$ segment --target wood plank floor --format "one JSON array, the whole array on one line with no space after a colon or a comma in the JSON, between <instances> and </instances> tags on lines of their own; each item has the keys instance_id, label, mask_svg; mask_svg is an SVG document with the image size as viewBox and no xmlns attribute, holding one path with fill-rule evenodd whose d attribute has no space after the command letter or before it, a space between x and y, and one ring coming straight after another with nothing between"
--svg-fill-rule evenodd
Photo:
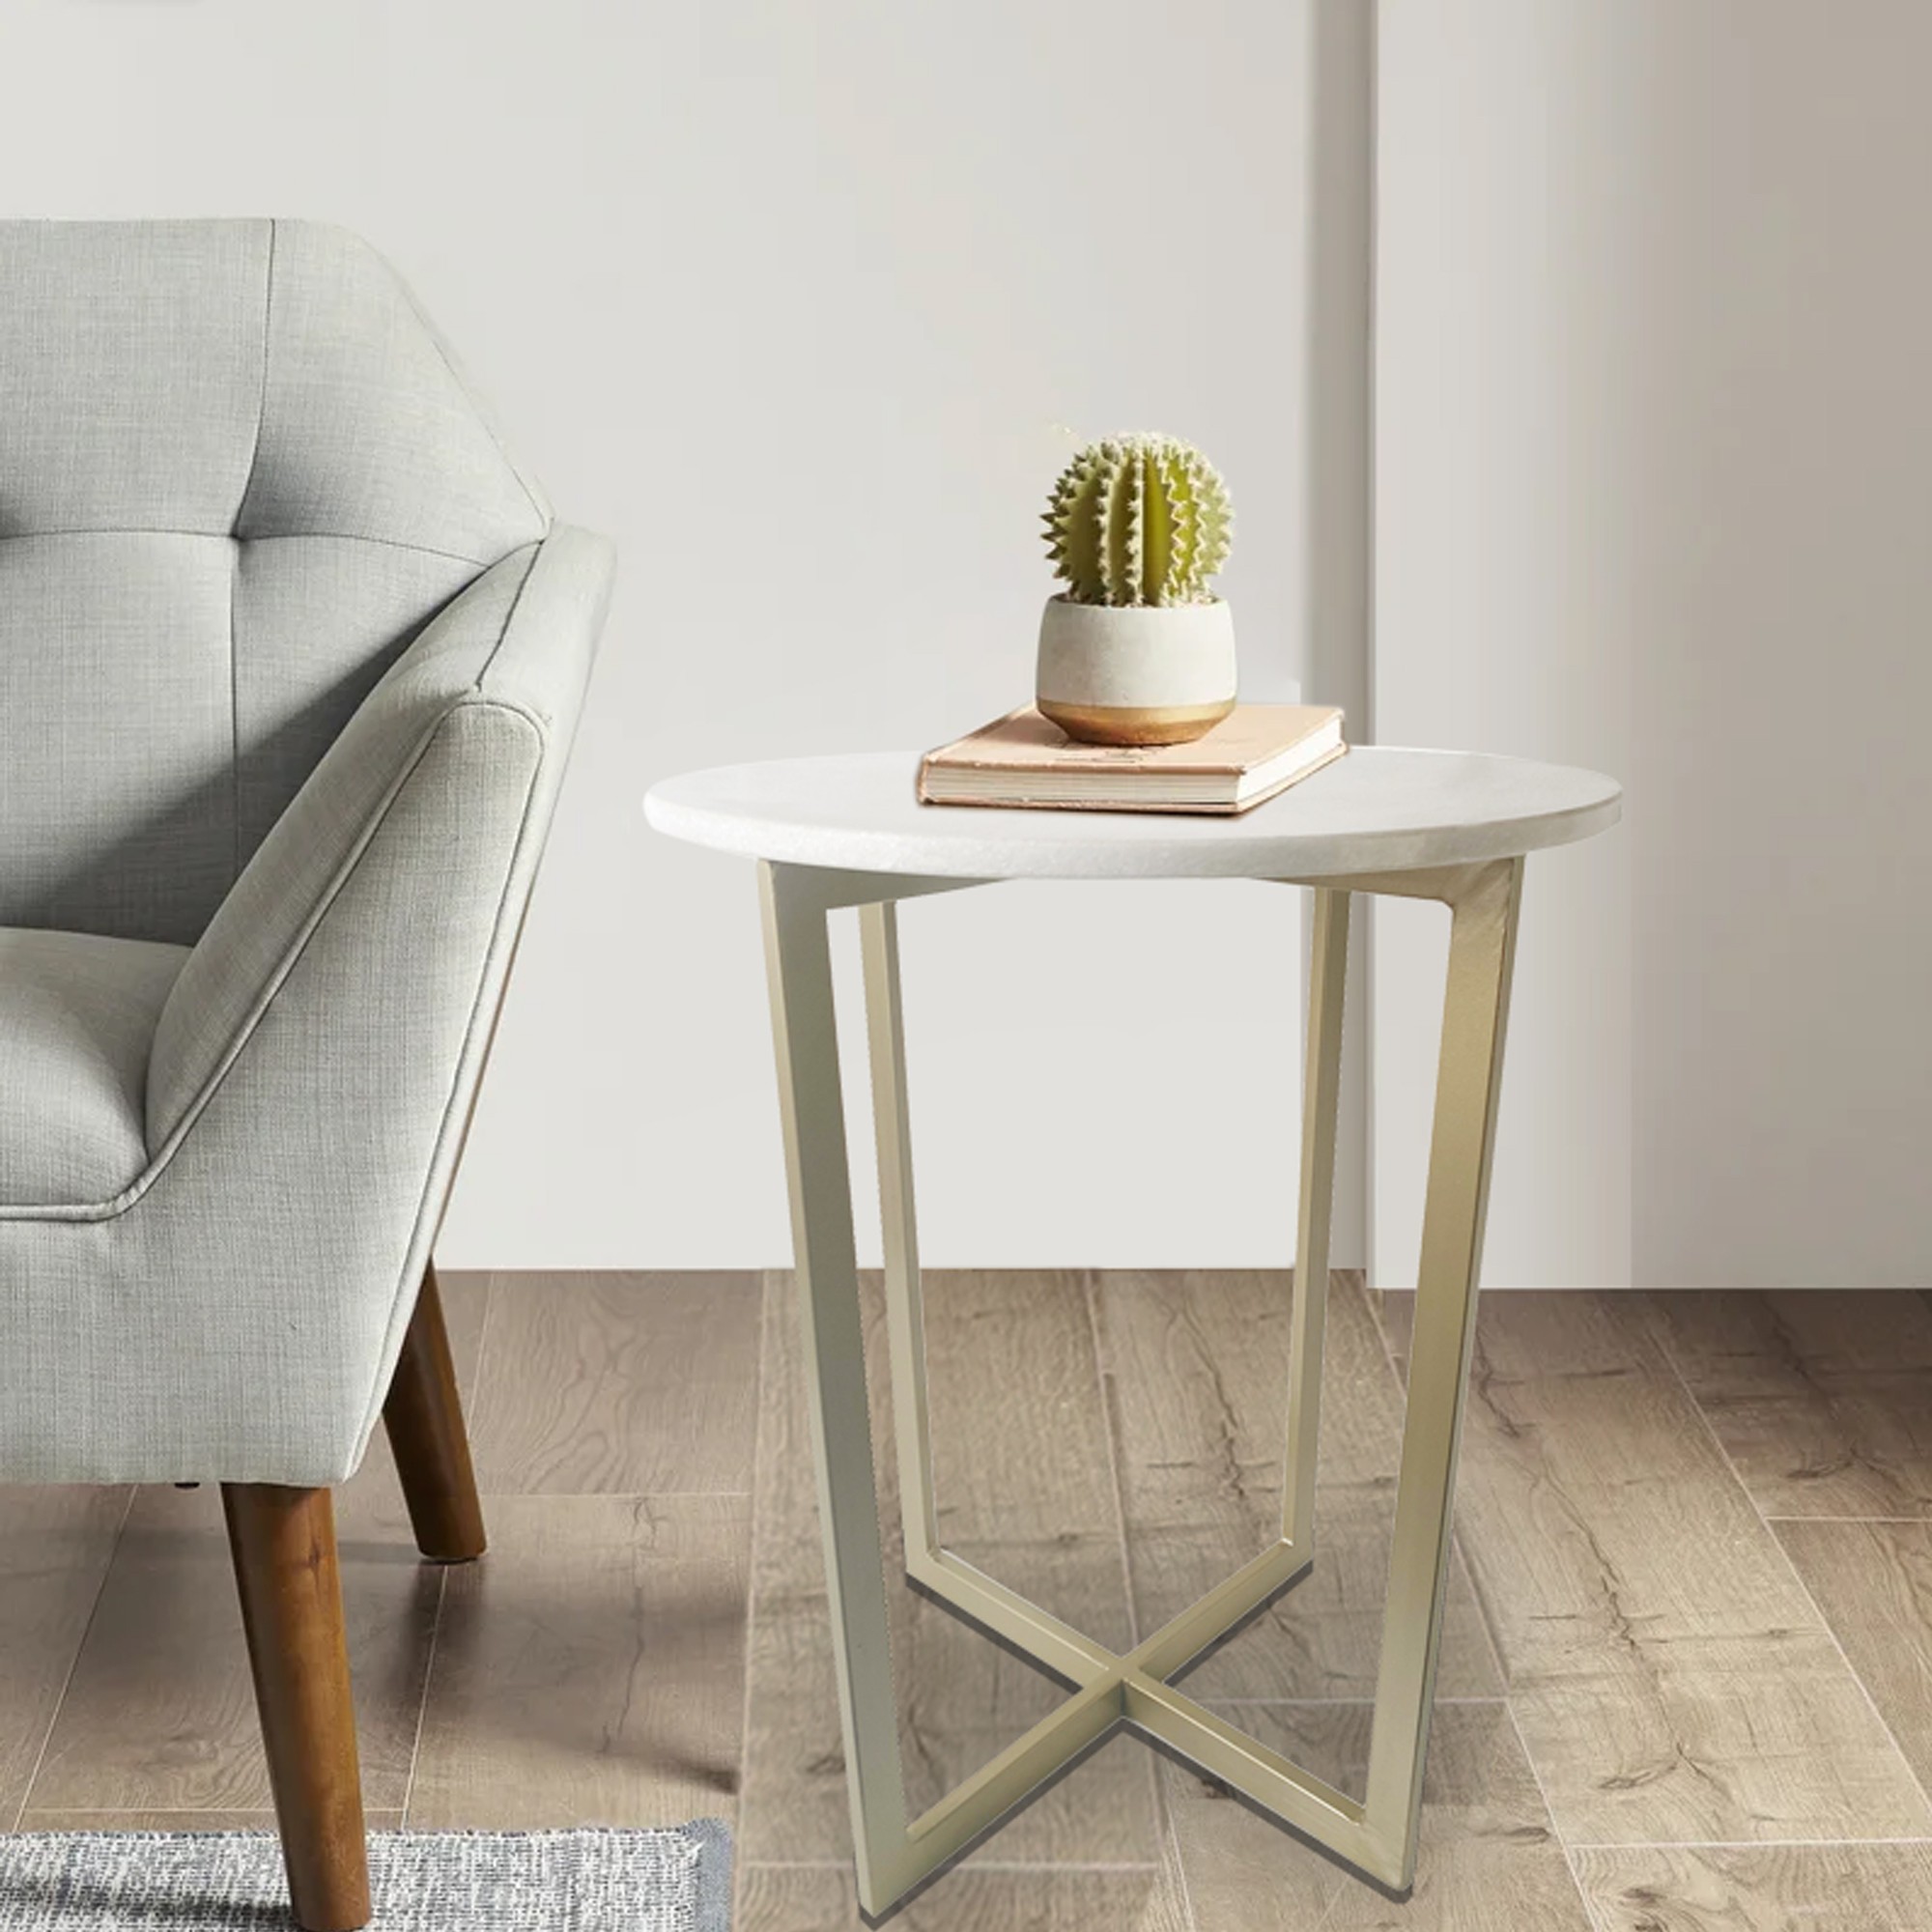
<instances>
[{"instance_id":1,"label":"wood plank floor","mask_svg":"<svg viewBox=\"0 0 1932 1932\"><path fill-rule=\"evenodd\" d=\"M1463 1454L1456 1565L1413 1897L1397 1905L1181 1767L1118 1736L896 1917L907 1932L1350 1932L1396 1926L1426 1932L1932 1932L1932 1297L1899 1294L1500 1295L1485 1301ZM370 1817L377 1826L645 1825L713 1814L735 1825L742 1932L856 1932L843 1778L794 1310L784 1275L444 1276L494 1545L484 1564L444 1574L418 1566L381 1440L338 1503ZM1279 1273L935 1273L927 1315L942 1525L951 1546L1116 1647L1128 1644L1255 1551L1279 1515L1289 1280ZM215 1492L0 1491L0 1829L260 1828L270 1815ZM1361 1782L1401 1415L1406 1304L1338 1275L1331 1295L1316 1572L1190 1675L1189 1691L1345 1787ZM930 1603L901 1588L895 1606L903 1751L916 1803L934 1798L1054 1705L1056 1688ZM882 1488L893 1491L889 1416L876 1429Z\"/></svg>"}]
</instances>

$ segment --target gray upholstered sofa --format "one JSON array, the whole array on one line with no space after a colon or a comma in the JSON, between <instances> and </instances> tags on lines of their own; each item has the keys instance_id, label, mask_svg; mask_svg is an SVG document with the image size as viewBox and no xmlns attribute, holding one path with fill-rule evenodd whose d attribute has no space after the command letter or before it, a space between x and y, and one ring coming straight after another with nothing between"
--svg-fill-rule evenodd
<instances>
[{"instance_id":1,"label":"gray upholstered sofa","mask_svg":"<svg viewBox=\"0 0 1932 1932\"><path fill-rule=\"evenodd\" d=\"M384 1402L420 1543L444 1559L477 1554L482 1535L429 1262L582 700L611 576L608 545L561 525L508 457L436 331L382 259L350 234L311 222L0 223L0 1483L222 1483L298 1916L316 1932L361 1923L368 1912L328 1490L355 1468Z\"/></svg>"}]
</instances>

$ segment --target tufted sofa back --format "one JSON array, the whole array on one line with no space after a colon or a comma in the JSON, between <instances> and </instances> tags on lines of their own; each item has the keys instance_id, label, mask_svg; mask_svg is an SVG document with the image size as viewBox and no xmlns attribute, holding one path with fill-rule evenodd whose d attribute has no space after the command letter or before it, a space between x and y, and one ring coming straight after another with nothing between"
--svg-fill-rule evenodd
<instances>
[{"instance_id":1,"label":"tufted sofa back","mask_svg":"<svg viewBox=\"0 0 1932 1932\"><path fill-rule=\"evenodd\" d=\"M493 562L546 534L549 508L508 459L434 329L383 258L348 232L306 221L0 222L0 923L192 943L355 708L428 619Z\"/></svg>"}]
</instances>

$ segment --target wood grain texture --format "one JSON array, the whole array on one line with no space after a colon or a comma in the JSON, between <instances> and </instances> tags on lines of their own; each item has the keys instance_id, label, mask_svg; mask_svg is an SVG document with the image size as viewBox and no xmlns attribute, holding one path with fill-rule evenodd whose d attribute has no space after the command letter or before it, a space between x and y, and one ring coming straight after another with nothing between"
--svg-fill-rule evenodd
<instances>
[{"instance_id":1,"label":"wood grain texture","mask_svg":"<svg viewBox=\"0 0 1932 1932\"><path fill-rule=\"evenodd\" d=\"M1163 1773L1196 1932L1592 1932L1591 1924L1505 1705L1498 1700L1437 1707L1425 1783L1418 1879L1409 1900L1399 1904L1335 1863L1313 1855L1287 1831L1230 1798L1223 1787L1171 1763ZM1365 1777L1373 1708L1370 1704L1227 1706L1221 1714L1333 1782L1359 1788Z\"/></svg>"},{"instance_id":2,"label":"wood grain texture","mask_svg":"<svg viewBox=\"0 0 1932 1932\"><path fill-rule=\"evenodd\" d=\"M1490 1296L1480 1318L1463 1460L1460 1510L1463 1546L1494 1625L1513 1709L1566 1844L1911 1836L1932 1831L1932 1808L1650 1333L1637 1297L1583 1293Z\"/></svg>"},{"instance_id":3,"label":"wood grain texture","mask_svg":"<svg viewBox=\"0 0 1932 1932\"><path fill-rule=\"evenodd\" d=\"M1412 1290L1371 1289L1364 1280L1363 1297L1381 1331L1385 1347L1398 1378L1406 1386L1407 1355L1413 1328L1415 1295Z\"/></svg>"},{"instance_id":4,"label":"wood grain texture","mask_svg":"<svg viewBox=\"0 0 1932 1932\"><path fill-rule=\"evenodd\" d=\"M968 1870L949 1874L892 1915L894 1932L1187 1932L1186 1909L1160 1873L1100 1870ZM850 1873L831 1868L749 1866L741 1873L737 1932L865 1932Z\"/></svg>"},{"instance_id":5,"label":"wood grain texture","mask_svg":"<svg viewBox=\"0 0 1932 1932\"><path fill-rule=\"evenodd\" d=\"M485 1494L584 1494L750 1493L754 1445L760 1284L751 1273L654 1274L495 1275L482 1368L470 1408L470 1431L479 1486Z\"/></svg>"},{"instance_id":6,"label":"wood grain texture","mask_svg":"<svg viewBox=\"0 0 1932 1932\"><path fill-rule=\"evenodd\" d=\"M1932 1517L1932 1297L1911 1291L1661 1293L1647 1297L1665 1345L1761 1512L1769 1516Z\"/></svg>"},{"instance_id":7,"label":"wood grain texture","mask_svg":"<svg viewBox=\"0 0 1932 1932\"><path fill-rule=\"evenodd\" d=\"M1109 1273L1093 1279L1095 1319L1120 1449L1120 1471L1135 1605L1144 1634L1187 1607L1280 1535L1289 1350L1290 1278L1282 1272ZM1381 1636L1403 1411L1403 1397L1354 1276L1337 1273L1328 1303L1314 1572L1184 1678L1189 1694L1205 1700L1373 1697ZM1437 1694L1500 1695L1500 1674L1461 1558L1454 1559Z\"/></svg>"},{"instance_id":8,"label":"wood grain texture","mask_svg":"<svg viewBox=\"0 0 1932 1932\"><path fill-rule=\"evenodd\" d=\"M945 1272L928 1275L926 1322L940 1526L951 1548L1105 1642L1125 1647L1129 1621L1103 1407L1082 1280L1076 1274ZM792 1280L774 1274L767 1321L748 1710L747 1779L740 1844L746 1862L849 1859L850 1824ZM901 1587L894 1594L894 1652L901 1703L901 1751L914 1808L932 1803L1065 1699L1063 1689L938 1605ZM1159 1848L1152 1768L1144 1747L1117 1737L1032 1804L976 1857L1009 1863L1151 1863ZM874 1402L874 1458L886 1514L888 1577L903 1576L887 1404ZM875 1276L865 1279L868 1362L879 1390L886 1358L882 1293Z\"/></svg>"},{"instance_id":9,"label":"wood grain texture","mask_svg":"<svg viewBox=\"0 0 1932 1932\"><path fill-rule=\"evenodd\" d=\"M1932 1521L1857 1522L1788 1520L1773 1525L1806 1587L1861 1678L1923 1788L1932 1793Z\"/></svg>"},{"instance_id":10,"label":"wood grain texture","mask_svg":"<svg viewBox=\"0 0 1932 1932\"><path fill-rule=\"evenodd\" d=\"M1921 1774L1932 1622L1927 1522L1776 1522L1808 1596L1757 1520L1661 1346L1693 1331L1634 1297L1494 1295L1487 1301L1462 1485L1461 1537L1505 1644L1516 1701L1539 1747L1557 1819L1581 1837L1839 1837L1885 1829L1932 1837L1922 1798L1835 1650L1827 1620ZM746 1706L731 1625L756 1573L739 1923L753 1932L858 1932L814 1495L788 1278L776 1278L761 1421L754 1566L742 1501L676 1498L639 1528L629 1498L489 1500L497 1548L467 1577L505 1580L455 1620L412 1824L520 1827L597 1816L641 1824L729 1811ZM1112 1643L1128 1623L1118 1534L1108 1526L1098 1360L1067 1292L1092 1286L1119 1426L1120 1467L1151 1552L1196 1495L1220 1540L1268 1520L1259 1463L1280 1457L1269 1278L1197 1274L1181 1324L1165 1276L933 1277L935 1433L948 1536ZM1438 1708L1416 1897L1398 1907L1132 1739L1118 1739L895 1918L910 1932L1212 1932L1271 1926L1582 1932L1548 1833L1490 1704ZM272 1821L213 1489L143 1492L129 1549L108 1569L126 1492L0 1491L0 1826L52 1726L59 1758L23 1820L30 1829L267 1829ZM1603 1932L1930 1932L1928 1845L1782 1844L1574 1851ZM418 1564L383 1437L338 1503L372 1827L399 1823L437 1595L412 1623ZM914 1788L932 1795L1061 1693L941 1608L902 1592L897 1629ZM1332 1292L1321 1555L1378 1500L1372 1461L1400 1406L1360 1328L1343 1280ZM639 1280L608 1321L559 1316L580 1341L523 1373L630 1389L596 1349L698 1353L716 1310L681 1276ZM541 1450L565 1478L702 1464L689 1407L579 1393L593 1448ZM1349 1620L1307 1621L1323 1569L1223 1654L1237 1686L1348 1682ZM1342 1779L1358 1778L1364 1712L1352 1704L1223 1704L1224 1715ZM466 1392L491 1297L486 1277L441 1278ZM1819 1462L1815 1401L1767 1410L1766 1468ZM1136 1557L1143 1619L1205 1553ZM1366 1535L1345 1602L1379 1619ZM1824 1314L1865 1300L1911 1326L1910 1296L1832 1297ZM1828 1481L1870 1482L1872 1432ZM1901 1467L1902 1393L1879 1463ZM1677 1310L1722 1339L1737 1312ZM667 1710L660 1684L708 1687ZM512 1461L543 1436L525 1430L513 1414ZM113 1587L81 1649L104 1569ZM1386 1323L1400 1342L1404 1298L1388 1297ZM77 1652L72 1706L53 1712ZM1861 1489L1861 1509L1901 1492Z\"/></svg>"},{"instance_id":11,"label":"wood grain texture","mask_svg":"<svg viewBox=\"0 0 1932 1932\"><path fill-rule=\"evenodd\" d=\"M294 1916L305 1932L356 1932L372 1916L355 1708L350 1677L331 1492L326 1488L223 1484L221 1492Z\"/></svg>"},{"instance_id":12,"label":"wood grain texture","mask_svg":"<svg viewBox=\"0 0 1932 1932\"><path fill-rule=\"evenodd\" d=\"M659 1826L705 1815L730 1817L739 1776L750 1529L749 1498L678 1494L660 1497L492 1497L493 1548L487 1561L446 1572L447 1584L408 1814L411 1828L532 1828L572 1825Z\"/></svg>"},{"instance_id":13,"label":"wood grain texture","mask_svg":"<svg viewBox=\"0 0 1932 1932\"><path fill-rule=\"evenodd\" d=\"M472 1401L479 1375L484 1333L488 1321L493 1276L483 1271L438 1272L437 1277L452 1368L467 1407ZM401 1484L386 1428L373 1431L362 1463L353 1480L337 1493L338 1518L349 1508L376 1504L381 1494L392 1492L400 1499Z\"/></svg>"},{"instance_id":14,"label":"wood grain texture","mask_svg":"<svg viewBox=\"0 0 1932 1932\"><path fill-rule=\"evenodd\" d=\"M0 1487L0 1831L14 1827L47 1741L110 1563L131 1492L124 1489Z\"/></svg>"},{"instance_id":15,"label":"wood grain texture","mask_svg":"<svg viewBox=\"0 0 1932 1932\"><path fill-rule=\"evenodd\" d=\"M258 1811L270 1804L237 1599L215 1489L140 1489L29 1802L31 1810ZM399 1811L405 1804L441 1582L440 1574L420 1564L386 1439L378 1430L358 1473L336 1493L336 1520L356 1701L365 1804L370 1811ZM488 1311L487 1278L449 1274L440 1285L458 1376L472 1377ZM73 1622L77 1647L85 1615Z\"/></svg>"},{"instance_id":16,"label":"wood grain texture","mask_svg":"<svg viewBox=\"0 0 1932 1932\"><path fill-rule=\"evenodd\" d=\"M488 1544L475 1480L461 1392L436 1268L427 1267L384 1406L384 1426L421 1554L433 1561L459 1562L477 1559Z\"/></svg>"},{"instance_id":17,"label":"wood grain texture","mask_svg":"<svg viewBox=\"0 0 1932 1932\"><path fill-rule=\"evenodd\" d=\"M1713 1846L1586 1850L1576 1854L1576 1868L1604 1932L1922 1932L1932 1921L1932 1843L1869 1845Z\"/></svg>"}]
</instances>

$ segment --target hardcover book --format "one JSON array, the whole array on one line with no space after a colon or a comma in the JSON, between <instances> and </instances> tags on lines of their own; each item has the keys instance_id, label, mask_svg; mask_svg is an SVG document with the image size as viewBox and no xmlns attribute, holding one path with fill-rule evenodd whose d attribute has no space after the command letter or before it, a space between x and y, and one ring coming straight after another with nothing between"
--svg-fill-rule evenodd
<instances>
[{"instance_id":1,"label":"hardcover book","mask_svg":"<svg viewBox=\"0 0 1932 1932\"><path fill-rule=\"evenodd\" d=\"M1235 814L1274 796L1345 753L1342 712L1333 706L1242 704L1207 733L1189 743L1147 748L1092 745L1074 741L1029 704L924 756L919 772L918 796L925 804Z\"/></svg>"}]
</instances>

